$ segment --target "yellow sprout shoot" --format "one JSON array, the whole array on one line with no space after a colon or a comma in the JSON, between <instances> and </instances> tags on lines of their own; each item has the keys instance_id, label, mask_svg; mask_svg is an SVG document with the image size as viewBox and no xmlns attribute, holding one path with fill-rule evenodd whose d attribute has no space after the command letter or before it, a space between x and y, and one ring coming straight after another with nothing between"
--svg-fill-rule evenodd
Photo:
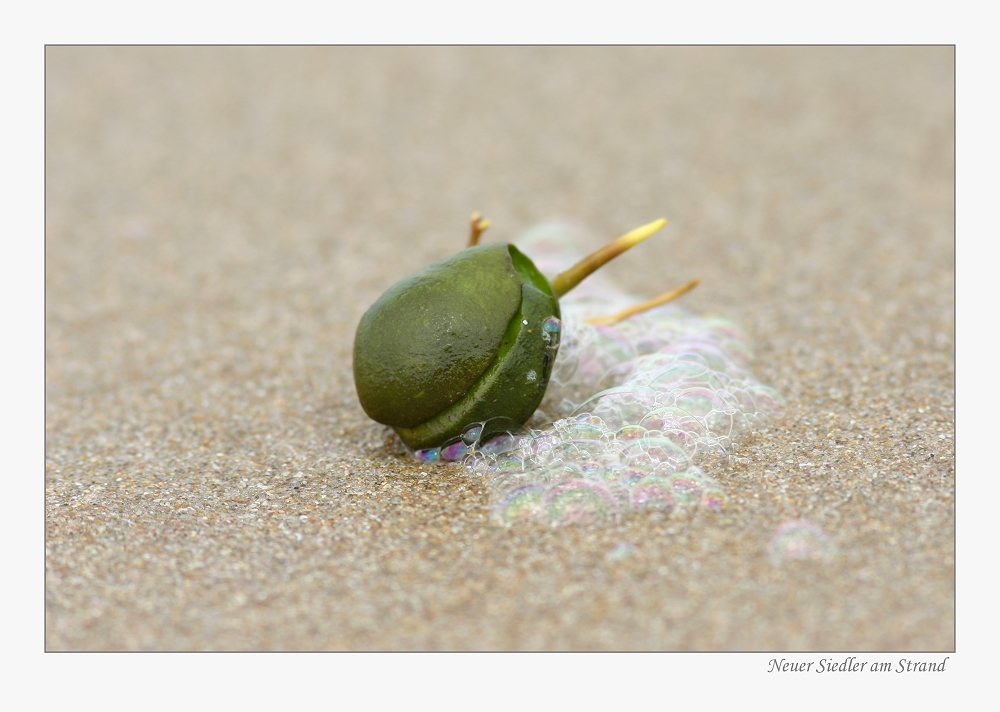
<instances>
[{"instance_id":1,"label":"yellow sprout shoot","mask_svg":"<svg viewBox=\"0 0 1000 712\"><path fill-rule=\"evenodd\" d=\"M481 235L491 225L491 221L484 218L478 211L473 213L470 219L470 237L467 247L478 245Z\"/></svg>"},{"instance_id":2,"label":"yellow sprout shoot","mask_svg":"<svg viewBox=\"0 0 1000 712\"><path fill-rule=\"evenodd\" d=\"M588 324L610 326L630 317L674 300L691 290L699 284L700 280L696 279L685 285L665 293L651 300L632 306L613 315L587 320Z\"/></svg>"},{"instance_id":3,"label":"yellow sprout shoot","mask_svg":"<svg viewBox=\"0 0 1000 712\"><path fill-rule=\"evenodd\" d=\"M668 222L662 218L635 229L588 256L576 264L552 279L550 283L557 297L561 297L572 289L593 272L614 258L643 241L661 229Z\"/></svg>"}]
</instances>

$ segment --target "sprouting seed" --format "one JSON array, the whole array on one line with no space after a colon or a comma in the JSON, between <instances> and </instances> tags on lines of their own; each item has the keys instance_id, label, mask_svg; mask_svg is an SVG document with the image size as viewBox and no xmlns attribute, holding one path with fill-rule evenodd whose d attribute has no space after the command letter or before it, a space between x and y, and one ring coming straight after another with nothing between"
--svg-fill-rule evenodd
<instances>
[{"instance_id":1,"label":"sprouting seed","mask_svg":"<svg viewBox=\"0 0 1000 712\"><path fill-rule=\"evenodd\" d=\"M601 266L659 231L667 222L663 218L634 229L549 280L541 274L532 261L510 243L478 244L491 222L473 213L468 248L412 275L387 290L363 316L357 329L354 346L354 378L361 406L372 419L392 427L410 449L421 451L459 443L470 426L482 424L476 439L484 442L501 433L516 430L528 420L544 397L558 349L561 329L559 299ZM681 296L697 284L697 280L666 295L595 322L613 323Z\"/></svg>"}]
</instances>

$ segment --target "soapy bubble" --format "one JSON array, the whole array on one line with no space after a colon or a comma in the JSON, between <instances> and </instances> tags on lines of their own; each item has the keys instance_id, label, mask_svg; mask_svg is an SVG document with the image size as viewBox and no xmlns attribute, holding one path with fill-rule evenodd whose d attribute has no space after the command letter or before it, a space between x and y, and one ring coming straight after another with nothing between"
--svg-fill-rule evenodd
<instances>
[{"instance_id":1,"label":"soapy bubble","mask_svg":"<svg viewBox=\"0 0 1000 712\"><path fill-rule=\"evenodd\" d=\"M640 481L631 493L631 502L633 510L657 510L670 512L674 508L676 499L671 481L665 477L651 476Z\"/></svg>"},{"instance_id":2,"label":"soapy bubble","mask_svg":"<svg viewBox=\"0 0 1000 712\"><path fill-rule=\"evenodd\" d=\"M506 452L497 456L493 459L493 463L490 469L493 472L518 472L524 470L524 461L518 452Z\"/></svg>"},{"instance_id":3,"label":"soapy bubble","mask_svg":"<svg viewBox=\"0 0 1000 712\"><path fill-rule=\"evenodd\" d=\"M746 387L747 391L753 399L757 414L772 417L782 412L785 401L781 394L772 388L759 384L751 384Z\"/></svg>"},{"instance_id":4,"label":"soapy bubble","mask_svg":"<svg viewBox=\"0 0 1000 712\"><path fill-rule=\"evenodd\" d=\"M684 473L678 473L670 476L669 481L677 500L683 503L689 503L700 502L705 491L705 485L704 480L691 472Z\"/></svg>"},{"instance_id":5,"label":"soapy bubble","mask_svg":"<svg viewBox=\"0 0 1000 712\"><path fill-rule=\"evenodd\" d=\"M627 425L618 430L615 437L621 442L637 439L642 437L647 433L647 429L639 425Z\"/></svg>"},{"instance_id":6,"label":"soapy bubble","mask_svg":"<svg viewBox=\"0 0 1000 712\"><path fill-rule=\"evenodd\" d=\"M498 455L509 452L517 447L518 443L518 438L514 435L509 433L505 433L491 439L479 447L479 451L487 455Z\"/></svg>"},{"instance_id":7,"label":"soapy bubble","mask_svg":"<svg viewBox=\"0 0 1000 712\"><path fill-rule=\"evenodd\" d=\"M647 432L646 437L636 439L623 447L622 453L630 464L648 463L660 471L668 467L672 473L686 469L690 459L687 454L669 438L657 437L651 432Z\"/></svg>"},{"instance_id":8,"label":"soapy bubble","mask_svg":"<svg viewBox=\"0 0 1000 712\"><path fill-rule=\"evenodd\" d=\"M440 455L443 460L452 462L462 460L469 452L469 448L464 442L460 440L448 446L441 448Z\"/></svg>"},{"instance_id":9,"label":"soapy bubble","mask_svg":"<svg viewBox=\"0 0 1000 712\"><path fill-rule=\"evenodd\" d=\"M436 448L428 449L417 450L414 454L416 458L422 462L433 462L438 460L440 454L440 450Z\"/></svg>"},{"instance_id":10,"label":"soapy bubble","mask_svg":"<svg viewBox=\"0 0 1000 712\"><path fill-rule=\"evenodd\" d=\"M632 461L625 465L615 469L616 481L618 485L626 488L630 488L650 477L657 471L657 463L641 462Z\"/></svg>"},{"instance_id":11,"label":"soapy bubble","mask_svg":"<svg viewBox=\"0 0 1000 712\"><path fill-rule=\"evenodd\" d=\"M701 507L711 512L721 512L724 508L729 500L723 491L716 489L709 489L704 492L701 501Z\"/></svg>"},{"instance_id":12,"label":"soapy bubble","mask_svg":"<svg viewBox=\"0 0 1000 712\"><path fill-rule=\"evenodd\" d=\"M525 521L537 518L543 512L542 501L547 490L545 486L533 485L519 487L509 492L494 506L491 518L498 523L508 525L518 521Z\"/></svg>"},{"instance_id":13,"label":"soapy bubble","mask_svg":"<svg viewBox=\"0 0 1000 712\"><path fill-rule=\"evenodd\" d=\"M466 445L473 445L477 443L483 430L483 425L481 424L475 424L466 429L462 436L462 439Z\"/></svg>"},{"instance_id":14,"label":"soapy bubble","mask_svg":"<svg viewBox=\"0 0 1000 712\"><path fill-rule=\"evenodd\" d=\"M617 512L617 504L612 494L605 488L596 482L585 480L571 480L552 487L544 496L543 505L546 510L549 522L553 524L561 524L598 521L609 518Z\"/></svg>"},{"instance_id":15,"label":"soapy bubble","mask_svg":"<svg viewBox=\"0 0 1000 712\"><path fill-rule=\"evenodd\" d=\"M771 561L774 565L781 565L790 560L818 560L826 558L834 552L834 547L829 537L818 524L807 520L792 520L781 525L771 540L768 546L768 554Z\"/></svg>"},{"instance_id":16,"label":"soapy bubble","mask_svg":"<svg viewBox=\"0 0 1000 712\"><path fill-rule=\"evenodd\" d=\"M714 391L707 388L696 387L687 389L679 393L674 400L674 406L696 418L703 418L720 410L721 403L717 401Z\"/></svg>"}]
</instances>

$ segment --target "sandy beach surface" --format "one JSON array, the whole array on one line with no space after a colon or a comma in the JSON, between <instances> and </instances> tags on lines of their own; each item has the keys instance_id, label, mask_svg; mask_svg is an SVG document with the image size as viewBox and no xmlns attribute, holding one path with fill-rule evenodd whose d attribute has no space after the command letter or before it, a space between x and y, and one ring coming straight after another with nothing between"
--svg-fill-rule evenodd
<instances>
[{"instance_id":1,"label":"sandy beach surface","mask_svg":"<svg viewBox=\"0 0 1000 712\"><path fill-rule=\"evenodd\" d=\"M947 651L955 649L954 462L954 53L952 48L49 48L46 53L46 643L49 650L770 650ZM423 464L406 455L392 431L369 420L357 402L352 375L353 333L362 314L390 284L462 248L473 209L493 219L485 241L507 240L541 221L559 217L584 226L588 250L661 215L671 221L661 233L605 268L609 278L649 297L698 277L702 284L683 299L689 310L734 319L750 337L753 373L787 399L784 415L740 445L713 472L729 498L721 512L632 513L605 524L497 526L481 479L458 465ZM799 547L776 552L789 525L805 533Z\"/></svg>"}]
</instances>

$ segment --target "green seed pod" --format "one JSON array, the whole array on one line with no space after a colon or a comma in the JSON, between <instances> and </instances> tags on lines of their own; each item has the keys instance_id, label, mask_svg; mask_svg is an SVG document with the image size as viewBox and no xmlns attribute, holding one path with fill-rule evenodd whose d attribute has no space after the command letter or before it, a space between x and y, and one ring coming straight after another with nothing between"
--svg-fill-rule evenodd
<instances>
[{"instance_id":1,"label":"green seed pod","mask_svg":"<svg viewBox=\"0 0 1000 712\"><path fill-rule=\"evenodd\" d=\"M408 448L419 449L438 447L457 441L472 424L485 423L481 438L517 428L527 421L543 399L559 345L560 317L558 298L607 261L661 229L666 220L657 221L629 233L549 281L524 254L508 243L477 245L480 233L490 224L474 214L470 247L405 279L388 289L363 316L355 333L353 370L359 401L370 418L394 428Z\"/></svg>"}]
</instances>

